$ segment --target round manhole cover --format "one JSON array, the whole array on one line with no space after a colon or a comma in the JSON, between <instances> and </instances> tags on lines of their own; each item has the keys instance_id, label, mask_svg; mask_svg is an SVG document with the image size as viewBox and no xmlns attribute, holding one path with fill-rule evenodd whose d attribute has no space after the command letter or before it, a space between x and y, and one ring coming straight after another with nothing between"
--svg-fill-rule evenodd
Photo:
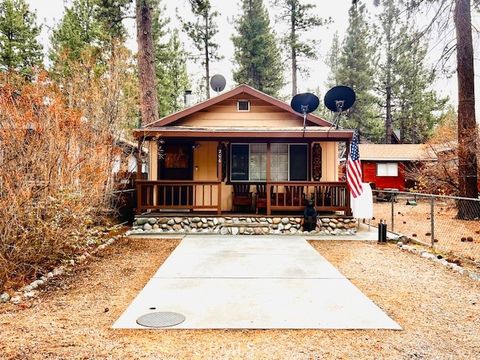
<instances>
[{"instance_id":1,"label":"round manhole cover","mask_svg":"<svg viewBox=\"0 0 480 360\"><path fill-rule=\"evenodd\" d=\"M137 324L142 326L154 328L158 328L169 327L177 325L185 321L185 316L181 314L173 312L155 312L147 314L141 316L136 320Z\"/></svg>"}]
</instances>

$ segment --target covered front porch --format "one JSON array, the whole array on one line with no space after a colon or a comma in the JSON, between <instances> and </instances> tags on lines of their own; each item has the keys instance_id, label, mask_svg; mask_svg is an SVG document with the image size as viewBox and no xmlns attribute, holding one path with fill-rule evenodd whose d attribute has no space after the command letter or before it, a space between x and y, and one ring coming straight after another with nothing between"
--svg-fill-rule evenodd
<instances>
[{"instance_id":1,"label":"covered front porch","mask_svg":"<svg viewBox=\"0 0 480 360\"><path fill-rule=\"evenodd\" d=\"M149 158L144 160L149 168L148 179L137 179L137 214L151 213L168 214L180 213L194 215L252 215L265 216L302 214L307 201L311 200L318 213L350 216L350 195L345 181L339 181L339 148L348 149L351 136L351 131L322 131L300 128L287 131L257 130L248 133L243 127L240 132L229 127L228 132L220 129L185 130L179 133L178 128L169 132L169 128L163 127L161 132L144 132L140 142L149 147Z\"/></svg>"}]
</instances>

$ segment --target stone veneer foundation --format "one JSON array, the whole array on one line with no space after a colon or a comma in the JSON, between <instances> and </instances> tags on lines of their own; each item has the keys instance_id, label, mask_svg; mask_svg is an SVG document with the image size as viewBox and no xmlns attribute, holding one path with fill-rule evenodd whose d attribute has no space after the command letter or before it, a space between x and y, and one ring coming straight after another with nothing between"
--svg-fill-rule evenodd
<instances>
[{"instance_id":1,"label":"stone veneer foundation","mask_svg":"<svg viewBox=\"0 0 480 360\"><path fill-rule=\"evenodd\" d=\"M316 229L313 231L303 231L303 217L251 217L247 216L243 217L223 216L178 216L172 217L157 215L152 215L148 216L138 216L135 220L132 229L128 234L147 234L178 233L182 234L189 233L205 233L220 234L224 235L231 234L235 235L240 234L250 235L254 234L258 235L265 234L301 234L324 235L352 235L356 233L358 224L356 219L348 217L330 217L322 216L318 218Z\"/></svg>"}]
</instances>

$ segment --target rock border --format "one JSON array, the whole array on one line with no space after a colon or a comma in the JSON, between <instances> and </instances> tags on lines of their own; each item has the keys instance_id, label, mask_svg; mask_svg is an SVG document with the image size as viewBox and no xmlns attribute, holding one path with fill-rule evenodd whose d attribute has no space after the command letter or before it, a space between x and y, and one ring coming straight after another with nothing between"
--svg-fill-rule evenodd
<instances>
[{"instance_id":1,"label":"rock border","mask_svg":"<svg viewBox=\"0 0 480 360\"><path fill-rule=\"evenodd\" d=\"M68 271L72 270L76 266L85 262L93 255L104 250L108 247L112 245L117 241L123 238L127 237L126 233L122 234L116 235L106 240L99 245L92 251L88 252L86 251L81 255L76 256L75 259L68 260L65 265L61 265L55 268L43 276L18 290L12 296L7 292L2 293L0 296L0 304L10 302L16 305L20 304L24 301L37 297L39 293L39 289L45 286L50 281L63 275Z\"/></svg>"},{"instance_id":2,"label":"rock border","mask_svg":"<svg viewBox=\"0 0 480 360\"><path fill-rule=\"evenodd\" d=\"M418 249L417 247L404 244L402 241L398 241L397 244L400 249L417 255L420 255L421 257L442 265L454 271L475 281L480 281L480 274L470 270L468 270L461 266L457 264L452 262L448 262L444 257L422 249Z\"/></svg>"},{"instance_id":3,"label":"rock border","mask_svg":"<svg viewBox=\"0 0 480 360\"><path fill-rule=\"evenodd\" d=\"M212 217L194 216L179 216L175 217L159 216L144 217L140 216L135 219L131 230L127 232L127 235L163 234L170 234L175 233L179 234L206 233L226 235L256 235L271 234L336 235L353 235L357 232L358 224L357 219L346 217L319 217L314 231L303 231L303 217L253 217L247 216L243 217L221 216Z\"/></svg>"}]
</instances>

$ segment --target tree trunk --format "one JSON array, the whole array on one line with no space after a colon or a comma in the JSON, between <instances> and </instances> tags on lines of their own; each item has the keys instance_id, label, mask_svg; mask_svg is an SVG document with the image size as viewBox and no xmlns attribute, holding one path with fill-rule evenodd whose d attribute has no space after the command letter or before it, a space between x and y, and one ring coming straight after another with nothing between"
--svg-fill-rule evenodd
<instances>
[{"instance_id":1,"label":"tree trunk","mask_svg":"<svg viewBox=\"0 0 480 360\"><path fill-rule=\"evenodd\" d=\"M386 87L386 126L386 130L385 143L387 144L391 144L393 132L392 123L392 106L391 102L392 92L392 88L390 84L390 80L388 80L388 83Z\"/></svg>"},{"instance_id":2,"label":"tree trunk","mask_svg":"<svg viewBox=\"0 0 480 360\"><path fill-rule=\"evenodd\" d=\"M292 61L291 65L292 77L292 96L295 96L297 93L297 70L298 72L297 65L296 42L296 23L295 25L296 19L295 2L291 2L291 27L290 32L291 30L290 37L291 55Z\"/></svg>"},{"instance_id":3,"label":"tree trunk","mask_svg":"<svg viewBox=\"0 0 480 360\"><path fill-rule=\"evenodd\" d=\"M458 107L458 159L459 163L458 167L459 185L460 196L474 198L478 198L477 177L477 160L476 156L477 144L477 132L475 116L474 73L473 45L472 40L471 17L471 11L470 0L456 0L454 19L456 28L457 54ZM466 201L460 201L458 205L458 217L462 219L472 219L480 217L480 204Z\"/></svg>"},{"instance_id":4,"label":"tree trunk","mask_svg":"<svg viewBox=\"0 0 480 360\"><path fill-rule=\"evenodd\" d=\"M158 103L156 87L155 61L152 28L151 6L148 0L137 0L136 5L137 38L138 48L138 66L139 76L140 98L141 126L155 121L159 119L158 110Z\"/></svg>"},{"instance_id":5,"label":"tree trunk","mask_svg":"<svg viewBox=\"0 0 480 360\"><path fill-rule=\"evenodd\" d=\"M208 13L207 12L204 14L205 20L205 71L206 77L205 81L206 89L206 93L207 99L210 99L210 83L209 85L210 77L210 67L209 50L209 46L207 34L209 33Z\"/></svg>"}]
</instances>

